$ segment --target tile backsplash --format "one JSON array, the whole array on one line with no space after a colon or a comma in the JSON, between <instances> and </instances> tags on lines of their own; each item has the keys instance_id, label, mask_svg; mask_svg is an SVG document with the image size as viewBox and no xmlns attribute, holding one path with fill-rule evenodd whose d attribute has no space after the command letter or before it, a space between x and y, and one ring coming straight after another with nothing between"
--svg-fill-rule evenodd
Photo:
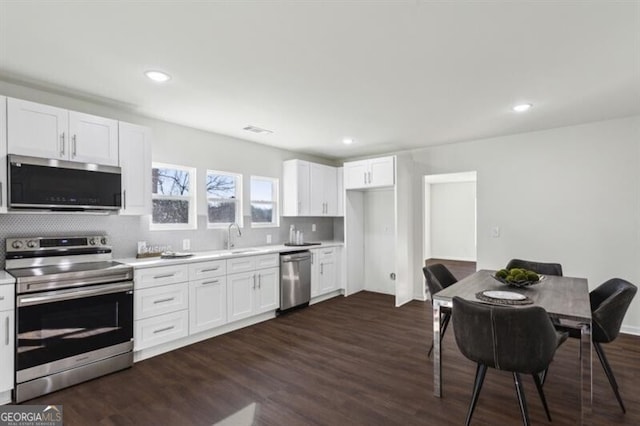
<instances>
[{"instance_id":1,"label":"tile backsplash","mask_svg":"<svg viewBox=\"0 0 640 426\"><path fill-rule=\"evenodd\" d=\"M138 241L144 241L153 245L171 246L173 251L182 251L182 239L190 239L190 251L216 250L224 248L227 233L227 229L207 229L207 219L204 215L198 217L198 229L193 230L149 231L149 216L124 216L114 215L34 213L30 214L0 214L0 264L4 269L5 241L8 237L44 236L64 236L106 234L111 238L114 258L135 257ZM271 235L272 244L280 244L286 242L289 236L289 226L293 224L304 233L305 241L334 240L342 240L344 235L335 235L333 231L342 229L343 218L302 218L282 217L278 228L250 228L250 217L245 217L241 237L235 237L236 247L244 247L266 245L267 235ZM316 231L312 232L312 224L316 224Z\"/></svg>"}]
</instances>

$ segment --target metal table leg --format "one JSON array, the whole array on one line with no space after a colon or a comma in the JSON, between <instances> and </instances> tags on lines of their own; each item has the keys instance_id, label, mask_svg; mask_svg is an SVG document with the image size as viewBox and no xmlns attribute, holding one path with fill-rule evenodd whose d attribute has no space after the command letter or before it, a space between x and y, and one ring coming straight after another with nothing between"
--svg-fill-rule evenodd
<instances>
[{"instance_id":1,"label":"metal table leg","mask_svg":"<svg viewBox=\"0 0 640 426\"><path fill-rule=\"evenodd\" d=\"M433 352L434 378L434 395L437 397L441 397L442 392L441 387L442 387L441 372L441 341L440 337L441 321L441 308L439 301L433 299L433 344L434 348Z\"/></svg>"},{"instance_id":2,"label":"metal table leg","mask_svg":"<svg viewBox=\"0 0 640 426\"><path fill-rule=\"evenodd\" d=\"M581 323L580 351L580 373L581 375L580 386L581 425L590 425L592 412L592 392L593 388L592 379L592 350L591 327L591 323Z\"/></svg>"}]
</instances>

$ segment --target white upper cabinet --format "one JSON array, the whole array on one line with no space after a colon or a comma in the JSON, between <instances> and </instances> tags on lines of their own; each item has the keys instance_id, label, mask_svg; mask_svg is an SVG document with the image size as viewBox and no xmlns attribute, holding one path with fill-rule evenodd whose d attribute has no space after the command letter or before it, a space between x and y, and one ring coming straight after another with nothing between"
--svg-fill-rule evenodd
<instances>
[{"instance_id":1,"label":"white upper cabinet","mask_svg":"<svg viewBox=\"0 0 640 426\"><path fill-rule=\"evenodd\" d=\"M7 103L8 131L8 153L31 156L116 166L118 165L118 121L18 99L9 98Z\"/></svg>"},{"instance_id":2,"label":"white upper cabinet","mask_svg":"<svg viewBox=\"0 0 640 426\"><path fill-rule=\"evenodd\" d=\"M335 167L327 166L310 162L310 205L311 216L337 216L337 172Z\"/></svg>"},{"instance_id":3,"label":"white upper cabinet","mask_svg":"<svg viewBox=\"0 0 640 426\"><path fill-rule=\"evenodd\" d=\"M73 111L69 111L69 127L70 141L69 160L90 163L118 166L118 122L114 120Z\"/></svg>"},{"instance_id":4,"label":"white upper cabinet","mask_svg":"<svg viewBox=\"0 0 640 426\"><path fill-rule=\"evenodd\" d=\"M283 163L283 216L338 216L338 191L337 168L300 160L288 160Z\"/></svg>"},{"instance_id":5,"label":"white upper cabinet","mask_svg":"<svg viewBox=\"0 0 640 426\"><path fill-rule=\"evenodd\" d=\"M7 134L7 130L6 97L0 95L0 174L0 213L3 213L7 211L7 163L6 159L7 149L7 142L6 138Z\"/></svg>"},{"instance_id":6,"label":"white upper cabinet","mask_svg":"<svg viewBox=\"0 0 640 426\"><path fill-rule=\"evenodd\" d=\"M150 213L151 208L151 130L146 127L122 122L118 122L119 138L120 165L122 173L122 205L121 214L134 215L144 215Z\"/></svg>"},{"instance_id":7,"label":"white upper cabinet","mask_svg":"<svg viewBox=\"0 0 640 426\"><path fill-rule=\"evenodd\" d=\"M310 162L299 160L288 160L283 163L283 216L310 216L310 195L309 191L310 167Z\"/></svg>"},{"instance_id":8,"label":"white upper cabinet","mask_svg":"<svg viewBox=\"0 0 640 426\"><path fill-rule=\"evenodd\" d=\"M336 216L344 216L344 169L344 167L337 168L337 209Z\"/></svg>"},{"instance_id":9,"label":"white upper cabinet","mask_svg":"<svg viewBox=\"0 0 640 426\"><path fill-rule=\"evenodd\" d=\"M344 163L344 189L361 189L390 186L394 185L395 181L395 156L383 157Z\"/></svg>"}]
</instances>

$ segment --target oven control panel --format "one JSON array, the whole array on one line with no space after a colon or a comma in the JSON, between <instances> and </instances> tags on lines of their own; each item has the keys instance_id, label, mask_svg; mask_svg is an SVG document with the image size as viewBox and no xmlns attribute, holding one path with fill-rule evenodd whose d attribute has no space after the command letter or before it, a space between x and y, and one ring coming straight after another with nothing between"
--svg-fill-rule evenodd
<instances>
[{"instance_id":1,"label":"oven control panel","mask_svg":"<svg viewBox=\"0 0 640 426\"><path fill-rule=\"evenodd\" d=\"M95 236L67 237L33 237L11 238L6 238L6 252L19 252L41 250L55 250L71 248L75 249L90 248L110 248L110 242L108 237L104 235L99 235Z\"/></svg>"}]
</instances>

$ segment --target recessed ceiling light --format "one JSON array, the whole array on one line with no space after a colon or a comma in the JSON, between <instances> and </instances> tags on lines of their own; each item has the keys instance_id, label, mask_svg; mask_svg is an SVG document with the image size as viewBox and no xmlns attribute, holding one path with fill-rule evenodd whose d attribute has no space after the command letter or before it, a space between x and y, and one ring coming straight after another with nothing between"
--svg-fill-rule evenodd
<instances>
[{"instance_id":1,"label":"recessed ceiling light","mask_svg":"<svg viewBox=\"0 0 640 426\"><path fill-rule=\"evenodd\" d=\"M353 139L349 138L344 138L342 142L346 145L349 145L353 143L354 141Z\"/></svg>"},{"instance_id":2,"label":"recessed ceiling light","mask_svg":"<svg viewBox=\"0 0 640 426\"><path fill-rule=\"evenodd\" d=\"M161 71L154 70L150 70L145 72L145 75L150 79L156 82L162 83L167 81L171 79L171 76Z\"/></svg>"},{"instance_id":3,"label":"recessed ceiling light","mask_svg":"<svg viewBox=\"0 0 640 426\"><path fill-rule=\"evenodd\" d=\"M259 134L271 134L274 132L273 131L255 126L249 125L243 128L243 130L244 130Z\"/></svg>"},{"instance_id":4,"label":"recessed ceiling light","mask_svg":"<svg viewBox=\"0 0 640 426\"><path fill-rule=\"evenodd\" d=\"M512 108L515 112L524 112L528 110L532 107L532 104L527 103L525 104L521 104L517 105Z\"/></svg>"}]
</instances>

